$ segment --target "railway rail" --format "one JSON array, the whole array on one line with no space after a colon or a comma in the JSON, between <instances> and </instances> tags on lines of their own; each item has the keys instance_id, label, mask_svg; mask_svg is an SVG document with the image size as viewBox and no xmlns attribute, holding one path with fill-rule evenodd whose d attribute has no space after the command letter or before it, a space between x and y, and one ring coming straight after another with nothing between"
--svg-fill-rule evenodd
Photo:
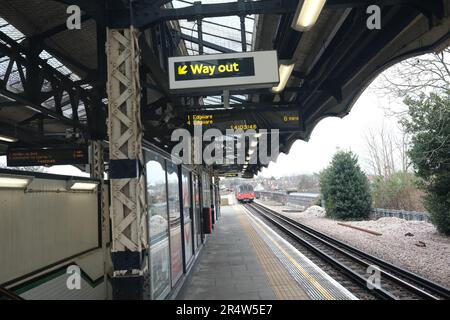
<instances>
[{"instance_id":1,"label":"railway rail","mask_svg":"<svg viewBox=\"0 0 450 320\"><path fill-rule=\"evenodd\" d=\"M294 220L287 217L258 203L243 205L252 213L260 216L287 235L291 240L305 248L312 254L339 272L344 274L353 284L367 293L377 299L398 300L435 300L450 299L450 290L437 283L433 282L418 275L374 256ZM373 286L369 290L367 271L369 267L380 269L381 286Z\"/></svg>"}]
</instances>

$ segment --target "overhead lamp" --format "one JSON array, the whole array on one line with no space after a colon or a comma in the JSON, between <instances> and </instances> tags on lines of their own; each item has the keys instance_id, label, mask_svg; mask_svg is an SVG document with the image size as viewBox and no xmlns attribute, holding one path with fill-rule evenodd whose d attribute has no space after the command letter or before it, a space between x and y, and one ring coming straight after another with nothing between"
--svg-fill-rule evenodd
<instances>
[{"instance_id":1,"label":"overhead lamp","mask_svg":"<svg viewBox=\"0 0 450 320\"><path fill-rule=\"evenodd\" d=\"M17 176L11 175L0 175L0 188L11 189L26 189L31 182L32 181L32 177Z\"/></svg>"},{"instance_id":2,"label":"overhead lamp","mask_svg":"<svg viewBox=\"0 0 450 320\"><path fill-rule=\"evenodd\" d=\"M0 141L2 141L10 143L14 143L18 141L18 139L16 139L16 138L4 135L0 135Z\"/></svg>"},{"instance_id":3,"label":"overhead lamp","mask_svg":"<svg viewBox=\"0 0 450 320\"><path fill-rule=\"evenodd\" d=\"M280 64L279 69L279 75L280 81L278 85L278 86L272 88L272 92L275 93L279 93L283 91L284 90L291 75L295 66L294 62L293 64Z\"/></svg>"},{"instance_id":4,"label":"overhead lamp","mask_svg":"<svg viewBox=\"0 0 450 320\"><path fill-rule=\"evenodd\" d=\"M88 181L90 182L75 180L70 180L68 184L68 188L71 190L76 191L93 191L98 186L98 182L94 182Z\"/></svg>"},{"instance_id":5,"label":"overhead lamp","mask_svg":"<svg viewBox=\"0 0 450 320\"><path fill-rule=\"evenodd\" d=\"M304 0L300 1L291 27L296 30L302 32L307 31L313 27L317 21L324 6L327 0Z\"/></svg>"}]
</instances>

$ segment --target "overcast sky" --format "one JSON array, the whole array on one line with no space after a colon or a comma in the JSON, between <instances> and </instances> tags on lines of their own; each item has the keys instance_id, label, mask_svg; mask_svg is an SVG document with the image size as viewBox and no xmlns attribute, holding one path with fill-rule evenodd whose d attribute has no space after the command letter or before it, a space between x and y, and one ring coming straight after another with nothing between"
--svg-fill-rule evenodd
<instances>
[{"instance_id":1,"label":"overcast sky","mask_svg":"<svg viewBox=\"0 0 450 320\"><path fill-rule=\"evenodd\" d=\"M385 107L389 104L392 108L399 109L403 107L399 104L395 104L379 97L374 90L368 88L361 96L354 106L349 115L342 119L338 118L327 118L321 121L315 128L308 142L297 140L293 145L288 155L281 153L276 162L263 169L259 175L265 177L275 177L286 176L296 174L307 174L319 172L327 166L338 149L350 150L357 154L359 158L361 167L366 171L370 171L367 161L367 150L365 142L365 135L370 131L379 132L383 126L391 128L393 132L398 133L398 121L395 117L386 116Z\"/></svg>"}]
</instances>

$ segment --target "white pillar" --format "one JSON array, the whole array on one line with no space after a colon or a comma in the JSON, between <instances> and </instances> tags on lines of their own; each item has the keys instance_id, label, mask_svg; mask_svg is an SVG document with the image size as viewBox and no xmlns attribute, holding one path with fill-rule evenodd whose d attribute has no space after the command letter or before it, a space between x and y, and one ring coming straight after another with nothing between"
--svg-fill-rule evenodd
<instances>
[{"instance_id":1,"label":"white pillar","mask_svg":"<svg viewBox=\"0 0 450 320\"><path fill-rule=\"evenodd\" d=\"M147 227L146 182L142 170L144 164L143 159L142 143L143 129L141 122L140 111L141 92L139 74L140 55L138 43L138 31L131 27L126 29L107 29L107 35L108 91L109 118L108 125L109 141L111 196L112 245L111 250L114 270L113 275L113 298L118 299L143 299L144 278L148 270L147 255L148 244Z\"/></svg>"}]
</instances>

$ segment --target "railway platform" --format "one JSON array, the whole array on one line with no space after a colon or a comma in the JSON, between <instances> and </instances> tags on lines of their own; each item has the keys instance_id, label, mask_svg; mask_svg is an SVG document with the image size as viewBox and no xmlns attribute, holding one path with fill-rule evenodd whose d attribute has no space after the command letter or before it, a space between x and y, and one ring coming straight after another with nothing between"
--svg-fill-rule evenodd
<instances>
[{"instance_id":1,"label":"railway platform","mask_svg":"<svg viewBox=\"0 0 450 320\"><path fill-rule=\"evenodd\" d=\"M320 299L324 300L347 299L356 299L353 295L331 278L261 221L240 205L234 205L223 208L221 220L213 234L206 244L198 261L176 299L193 300L299 300Z\"/></svg>"}]
</instances>

